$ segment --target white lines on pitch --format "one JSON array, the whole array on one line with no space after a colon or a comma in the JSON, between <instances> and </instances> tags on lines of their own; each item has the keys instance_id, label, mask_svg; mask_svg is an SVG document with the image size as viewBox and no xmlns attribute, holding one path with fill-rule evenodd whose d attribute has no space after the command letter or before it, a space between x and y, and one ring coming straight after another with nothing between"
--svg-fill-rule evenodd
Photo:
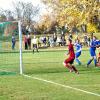
<instances>
[{"instance_id":1,"label":"white lines on pitch","mask_svg":"<svg viewBox=\"0 0 100 100\"><path fill-rule=\"evenodd\" d=\"M81 92L92 95L100 97L100 94L88 91L77 88L72 87L67 85L65 85L58 83L48 80L42 79L43 78L34 77L27 75L23 74L23 76L29 78L33 79L44 82L56 85L61 87L70 89Z\"/></svg>"}]
</instances>

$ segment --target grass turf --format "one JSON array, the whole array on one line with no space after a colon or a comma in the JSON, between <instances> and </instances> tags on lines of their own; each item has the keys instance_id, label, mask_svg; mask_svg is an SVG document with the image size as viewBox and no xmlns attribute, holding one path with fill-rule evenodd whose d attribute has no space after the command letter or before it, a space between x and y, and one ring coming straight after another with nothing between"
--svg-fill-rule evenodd
<instances>
[{"instance_id":1,"label":"grass turf","mask_svg":"<svg viewBox=\"0 0 100 100\"><path fill-rule=\"evenodd\" d=\"M100 100L100 97L78 91L75 90L62 87L52 84L43 82L43 81L36 80L22 76L18 75L20 74L15 74L19 72L19 66L18 68L19 63L18 58L19 57L18 53L3 53L1 54L0 55L0 69L1 69L13 72L12 73L8 72L7 73L1 70L0 73L0 100ZM83 63L81 66L77 66L75 62L75 64L80 73L79 75L78 75L74 73L69 73L67 69L63 67L62 63L65 58L64 53L66 53L66 51L50 51L35 53L34 54L31 52L23 53L23 59L24 73L30 76L35 77L33 76L48 80L65 85L70 86L88 91L94 92L95 93L100 94L100 69L94 67L93 62L90 67L91 68L87 68L85 67L88 59L89 59L89 52L88 50L84 50L80 59Z\"/></svg>"}]
</instances>

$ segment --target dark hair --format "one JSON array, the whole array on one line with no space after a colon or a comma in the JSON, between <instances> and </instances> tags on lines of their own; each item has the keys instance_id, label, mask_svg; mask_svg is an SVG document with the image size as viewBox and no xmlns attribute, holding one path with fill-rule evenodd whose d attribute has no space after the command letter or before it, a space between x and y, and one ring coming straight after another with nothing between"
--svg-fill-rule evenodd
<instances>
[{"instance_id":1,"label":"dark hair","mask_svg":"<svg viewBox=\"0 0 100 100\"><path fill-rule=\"evenodd\" d=\"M71 44L72 43L72 39L69 38L68 40Z\"/></svg>"},{"instance_id":2,"label":"dark hair","mask_svg":"<svg viewBox=\"0 0 100 100\"><path fill-rule=\"evenodd\" d=\"M94 36L95 39L98 39L96 38L98 37Z\"/></svg>"}]
</instances>

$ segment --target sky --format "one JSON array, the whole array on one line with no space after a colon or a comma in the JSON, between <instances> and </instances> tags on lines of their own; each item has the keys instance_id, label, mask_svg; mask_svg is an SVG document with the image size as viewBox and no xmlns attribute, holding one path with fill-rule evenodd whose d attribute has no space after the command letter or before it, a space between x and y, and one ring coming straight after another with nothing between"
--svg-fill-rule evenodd
<instances>
[{"instance_id":1,"label":"sky","mask_svg":"<svg viewBox=\"0 0 100 100\"><path fill-rule=\"evenodd\" d=\"M15 2L19 0L0 0L0 8L7 9L12 9L12 2ZM38 3L41 7L43 4L42 5L41 0L20 0L18 1L28 2L32 2L34 6L35 5L38 5Z\"/></svg>"},{"instance_id":2,"label":"sky","mask_svg":"<svg viewBox=\"0 0 100 100\"><path fill-rule=\"evenodd\" d=\"M41 9L40 8L40 12L39 16L38 15L35 19L38 20L39 20L39 17L40 15L42 15L46 13L47 13L46 7L42 2L41 4L41 0L0 0L0 8L5 9L5 10L8 9L13 10L13 6L12 2L20 1L27 2L32 2L34 6L35 6L39 5Z\"/></svg>"}]
</instances>

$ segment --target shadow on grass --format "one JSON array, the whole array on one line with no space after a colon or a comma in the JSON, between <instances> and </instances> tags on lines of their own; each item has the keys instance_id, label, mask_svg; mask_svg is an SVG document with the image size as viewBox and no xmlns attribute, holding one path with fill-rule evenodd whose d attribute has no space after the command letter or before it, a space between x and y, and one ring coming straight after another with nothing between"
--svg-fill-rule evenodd
<instances>
[{"instance_id":1,"label":"shadow on grass","mask_svg":"<svg viewBox=\"0 0 100 100\"><path fill-rule=\"evenodd\" d=\"M54 68L46 68L48 69L44 68L46 69L34 69L36 70L32 69L34 70L29 70L25 71L25 74L47 74L52 73L50 74L55 73L64 73L69 71L65 68L58 68L60 69Z\"/></svg>"},{"instance_id":2,"label":"shadow on grass","mask_svg":"<svg viewBox=\"0 0 100 100\"><path fill-rule=\"evenodd\" d=\"M16 73L14 72L8 72L2 71L1 73L0 71L0 76L1 76L8 75L6 76L11 75L16 75Z\"/></svg>"},{"instance_id":3,"label":"shadow on grass","mask_svg":"<svg viewBox=\"0 0 100 100\"><path fill-rule=\"evenodd\" d=\"M61 67L63 68L52 68L38 69L39 68L31 70L27 70L26 69L25 74L48 74L57 73L55 74L60 73L68 73L69 72L67 68ZM100 74L100 68L97 68L92 66L88 68L81 66L83 67L77 67L77 69L78 69L80 74Z\"/></svg>"}]
</instances>

